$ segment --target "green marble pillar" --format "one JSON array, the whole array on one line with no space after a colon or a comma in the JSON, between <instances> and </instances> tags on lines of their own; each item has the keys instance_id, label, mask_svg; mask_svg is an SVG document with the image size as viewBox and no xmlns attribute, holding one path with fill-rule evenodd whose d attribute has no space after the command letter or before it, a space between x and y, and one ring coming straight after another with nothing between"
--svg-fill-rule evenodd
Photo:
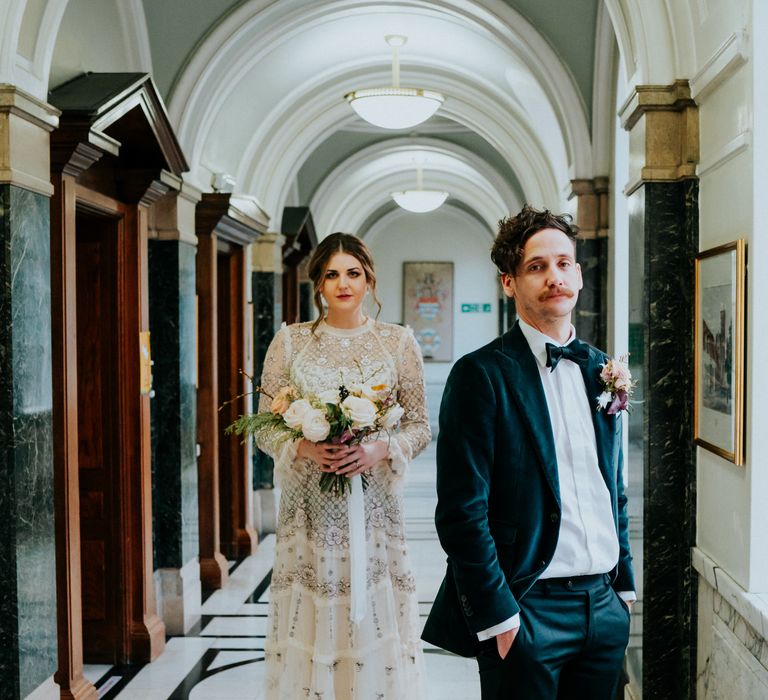
<instances>
[{"instance_id":1,"label":"green marble pillar","mask_svg":"<svg viewBox=\"0 0 768 700\"><path fill-rule=\"evenodd\" d=\"M642 484L643 551L641 572L636 570L636 580L642 581L637 608L632 611L635 624L642 615L642 662L629 669L635 692L641 680L643 698L694 698L696 683L696 575L691 565L691 548L696 542L696 466L693 442L693 354L694 258L698 248L698 114L686 80L667 85L636 86L621 115L624 127L630 132L630 181L627 188L630 244L630 366L637 383L634 399L638 408L629 418L629 448L627 459L631 491Z\"/></svg>"},{"instance_id":2,"label":"green marble pillar","mask_svg":"<svg viewBox=\"0 0 768 700\"><path fill-rule=\"evenodd\" d=\"M0 687L2 698L23 698L56 671L57 653L54 508L53 488L51 316L50 285L50 213L48 197L8 184L0 184Z\"/></svg>"},{"instance_id":3,"label":"green marble pillar","mask_svg":"<svg viewBox=\"0 0 768 700\"><path fill-rule=\"evenodd\" d=\"M154 576L158 611L169 635L183 635L200 620L201 595L197 447L197 387L196 277L197 240L195 234L195 208L201 193L178 177L163 173L164 181L172 189L151 206L148 213L148 227L151 235L148 246L149 317L152 361L151 425Z\"/></svg>"}]
</instances>

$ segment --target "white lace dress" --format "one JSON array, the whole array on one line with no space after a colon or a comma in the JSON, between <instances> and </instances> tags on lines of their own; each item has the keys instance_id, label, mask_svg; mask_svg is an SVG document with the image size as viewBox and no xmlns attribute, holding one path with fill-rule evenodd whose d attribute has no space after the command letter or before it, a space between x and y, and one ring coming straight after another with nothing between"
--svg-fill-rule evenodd
<instances>
[{"instance_id":1,"label":"white lace dress","mask_svg":"<svg viewBox=\"0 0 768 700\"><path fill-rule=\"evenodd\" d=\"M313 336L308 323L282 327L271 343L263 366L262 385L270 395L291 381L304 393L313 393L366 380L398 387L398 400L405 412L399 431L391 435L390 458L371 468L364 496L367 583L365 616L357 626L350 622L350 575L348 497L322 493L319 487L320 471L312 461L296 458L296 442L258 445L275 459L275 479L281 493L265 652L265 698L276 700L423 700L424 673L415 583L406 548L401 491L404 472L409 462L427 445L431 437L427 415L421 353L410 329L370 320L357 329L336 329L322 322ZM269 410L269 399L262 396L260 410Z\"/></svg>"}]
</instances>

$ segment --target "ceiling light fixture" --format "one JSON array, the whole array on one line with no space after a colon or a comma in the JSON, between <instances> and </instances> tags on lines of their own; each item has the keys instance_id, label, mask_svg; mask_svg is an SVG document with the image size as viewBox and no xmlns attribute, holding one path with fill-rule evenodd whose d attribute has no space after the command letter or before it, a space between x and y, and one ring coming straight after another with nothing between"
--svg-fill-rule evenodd
<instances>
[{"instance_id":1,"label":"ceiling light fixture","mask_svg":"<svg viewBox=\"0 0 768 700\"><path fill-rule=\"evenodd\" d=\"M386 35L385 40L392 48L392 87L362 89L346 93L345 98L359 116L372 125L388 129L405 129L418 125L433 115L444 101L443 95L437 92L418 88L410 88L400 87L399 48L406 43L407 37L400 35Z\"/></svg>"},{"instance_id":2,"label":"ceiling light fixture","mask_svg":"<svg viewBox=\"0 0 768 700\"><path fill-rule=\"evenodd\" d=\"M417 189L393 192L392 191L391 195L395 202L402 208L415 213L424 213L436 210L443 204L449 195L448 191L428 190L423 189L423 176L421 167L417 167Z\"/></svg>"}]
</instances>

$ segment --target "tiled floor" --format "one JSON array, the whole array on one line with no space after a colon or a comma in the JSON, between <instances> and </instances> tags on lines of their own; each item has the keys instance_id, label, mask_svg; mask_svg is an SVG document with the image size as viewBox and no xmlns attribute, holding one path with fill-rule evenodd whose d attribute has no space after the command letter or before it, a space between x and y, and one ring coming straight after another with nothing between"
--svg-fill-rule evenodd
<instances>
[{"instance_id":1,"label":"tiled floor","mask_svg":"<svg viewBox=\"0 0 768 700\"><path fill-rule=\"evenodd\" d=\"M87 666L87 676L97 684L100 698L124 700L257 700L262 697L261 689L263 650L268 594L268 582L275 537L269 536L263 540L256 555L241 562L233 571L227 586L211 595L203 605L201 625L191 636L170 638L165 651L154 663L141 668L130 668ZM418 594L422 616L427 614L442 577L445 560L434 531L434 444L411 466L405 490L406 512L411 558L416 570ZM475 662L450 655L428 646L425 650L428 670L429 700L477 700L480 696Z\"/></svg>"}]
</instances>

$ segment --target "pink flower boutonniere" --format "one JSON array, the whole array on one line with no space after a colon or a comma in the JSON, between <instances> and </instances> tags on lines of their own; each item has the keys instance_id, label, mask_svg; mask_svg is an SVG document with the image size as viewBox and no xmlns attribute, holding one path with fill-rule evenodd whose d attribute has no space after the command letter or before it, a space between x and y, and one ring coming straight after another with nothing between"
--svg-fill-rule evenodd
<instances>
[{"instance_id":1,"label":"pink flower boutonniere","mask_svg":"<svg viewBox=\"0 0 768 700\"><path fill-rule=\"evenodd\" d=\"M597 398L597 410L607 409L606 414L613 415L622 410L630 410L630 399L634 384L628 366L628 355L623 355L619 358L608 359L601 367L600 379L603 383L603 391Z\"/></svg>"}]
</instances>

